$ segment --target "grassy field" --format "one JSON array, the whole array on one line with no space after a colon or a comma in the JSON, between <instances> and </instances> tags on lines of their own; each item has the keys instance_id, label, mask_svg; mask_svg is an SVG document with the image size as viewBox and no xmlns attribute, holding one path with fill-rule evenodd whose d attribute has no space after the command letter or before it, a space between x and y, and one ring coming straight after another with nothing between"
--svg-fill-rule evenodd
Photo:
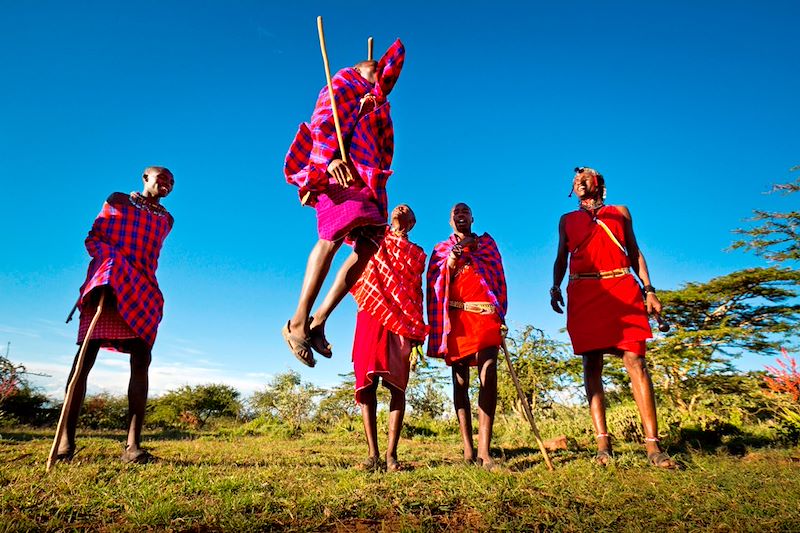
<instances>
[{"instance_id":1,"label":"grassy field","mask_svg":"<svg viewBox=\"0 0 800 533\"><path fill-rule=\"evenodd\" d=\"M326 531L472 531L476 530L635 531L800 531L800 448L747 450L742 457L688 451L677 455L684 468L676 472L660 471L648 466L639 446L619 444L615 464L605 469L593 464L591 450L583 449L555 454L556 472L547 471L538 453L527 445L501 445L494 452L503 468L493 473L459 461L460 451L457 436L402 439L399 458L408 469L398 473L367 473L354 468L366 454L359 431L308 434L296 439L273 436L175 435L149 434L146 445L160 459L156 463L138 466L120 464L122 434L82 433L76 458L69 464L59 464L47 475L43 469L50 442L49 433L6 431L0 444L0 531L57 531L83 529L106 531L247 531L270 530Z\"/></svg>"}]
</instances>

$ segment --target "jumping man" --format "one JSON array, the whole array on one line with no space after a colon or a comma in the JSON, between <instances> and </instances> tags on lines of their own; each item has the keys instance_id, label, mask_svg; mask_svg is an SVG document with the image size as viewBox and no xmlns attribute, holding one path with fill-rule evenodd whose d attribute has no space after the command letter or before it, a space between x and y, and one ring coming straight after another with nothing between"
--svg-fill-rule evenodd
<instances>
[{"instance_id":1,"label":"jumping man","mask_svg":"<svg viewBox=\"0 0 800 533\"><path fill-rule=\"evenodd\" d=\"M311 348L326 357L332 357L331 347L325 336L324 328L327 318L360 276L382 237L388 215L386 189L393 153L393 130L389 105L386 98L396 82L404 62L404 47L398 39L378 62L364 61L336 73L332 82L344 140L347 164L338 146L328 88L321 89L310 124L302 123L287 156L284 169L287 181L298 187L301 202L316 209L319 239L309 255L304 280L295 314L283 328L282 333L292 353L303 363L313 367L316 363ZM327 275L334 256L345 240L353 245L353 251L340 269L330 290L317 312L311 317L311 310Z\"/></svg>"}]
</instances>

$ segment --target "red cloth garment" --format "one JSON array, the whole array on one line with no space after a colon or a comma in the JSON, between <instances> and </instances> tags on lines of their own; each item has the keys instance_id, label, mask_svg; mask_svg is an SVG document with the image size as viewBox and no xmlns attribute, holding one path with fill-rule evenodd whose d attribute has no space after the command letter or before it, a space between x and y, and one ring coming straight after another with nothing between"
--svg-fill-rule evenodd
<instances>
[{"instance_id":1,"label":"red cloth garment","mask_svg":"<svg viewBox=\"0 0 800 533\"><path fill-rule=\"evenodd\" d=\"M632 351L640 355L644 355L645 340L653 337L639 286L632 273L617 277L602 279L571 279L567 287L567 327L573 346L574 353L579 354L606 349L616 349ZM569 267L570 275L593 273L631 267L629 258L613 241L590 213L583 209L566 214L565 229L570 258ZM605 223L621 244L626 247L624 215L614 206L604 206L596 214L597 218Z\"/></svg>"},{"instance_id":2,"label":"red cloth garment","mask_svg":"<svg viewBox=\"0 0 800 533\"><path fill-rule=\"evenodd\" d=\"M478 352L486 348L500 346L502 342L501 327L503 323L498 314L494 313L482 314L451 307L448 312L451 328L447 338L447 352L445 356L446 364L451 365L468 357L474 356ZM489 302L489 294L481 282L481 278L470 264L466 264L458 272L450 284L449 300L453 301L466 302ZM472 367L477 365L477 358L473 357L469 362Z\"/></svg>"},{"instance_id":3,"label":"red cloth garment","mask_svg":"<svg viewBox=\"0 0 800 533\"><path fill-rule=\"evenodd\" d=\"M382 377L384 384L388 384L401 391L405 391L409 380L410 366L411 341L407 338L396 334L391 331L367 311L358 311L353 350L353 362L356 385L355 398L358 403L364 403L361 394L364 389L372 385L378 376Z\"/></svg>"},{"instance_id":4,"label":"red cloth garment","mask_svg":"<svg viewBox=\"0 0 800 533\"><path fill-rule=\"evenodd\" d=\"M138 337L120 315L115 306L104 303L104 308L96 324L91 337L92 340L101 339L108 341L106 345L113 345L114 350L121 351L126 351L126 342ZM78 343L82 343L85 337L91 322L94 317L97 305L95 301L94 305L87 303L83 308L80 320L78 338Z\"/></svg>"},{"instance_id":5,"label":"red cloth garment","mask_svg":"<svg viewBox=\"0 0 800 533\"><path fill-rule=\"evenodd\" d=\"M423 341L428 331L423 319L422 277L425 270L426 255L421 247L411 242L404 236L396 236L390 228L386 228L383 238L377 251L370 260L361 276L351 290L359 310L368 312L391 332L414 340Z\"/></svg>"},{"instance_id":6,"label":"red cloth garment","mask_svg":"<svg viewBox=\"0 0 800 533\"><path fill-rule=\"evenodd\" d=\"M284 171L287 182L298 187L301 201L308 195L306 204L316 208L319 238L335 241L347 235L353 229L361 226L385 224L388 216L386 190L394 148L394 138L389 103L385 100L396 82L404 62L405 49L398 39L387 51L378 63L377 83L371 85L352 67L341 70L331 79L347 154L358 174L356 181L344 190L327 172L327 165L340 155L328 89L324 87L320 92L310 123L301 124L286 157Z\"/></svg>"},{"instance_id":7,"label":"red cloth garment","mask_svg":"<svg viewBox=\"0 0 800 533\"><path fill-rule=\"evenodd\" d=\"M428 356L443 358L447 355L448 345L448 336L451 331L449 308L451 275L447 262L451 249L460 241L454 234L449 239L441 242L436 245L430 259L427 274L427 306L429 329ZM465 249L455 265L456 272L466 264L470 264L478 276L478 281L485 291L487 301L495 306L499 318L503 323L507 310L507 292L502 260L495 241L487 232L478 237L475 244Z\"/></svg>"},{"instance_id":8,"label":"red cloth garment","mask_svg":"<svg viewBox=\"0 0 800 533\"><path fill-rule=\"evenodd\" d=\"M81 312L81 322L92 317L97 304L97 296L89 294L96 288L108 286L113 292L118 314L134 334L152 347L155 341L157 330L163 314L163 296L159 288L156 276L159 255L163 242L172 228L174 218L161 206L151 206L137 193L130 194L114 193L105 202L85 241L86 248L92 258L86 280L80 289L79 307ZM115 343L106 341L102 346L114 348Z\"/></svg>"}]
</instances>

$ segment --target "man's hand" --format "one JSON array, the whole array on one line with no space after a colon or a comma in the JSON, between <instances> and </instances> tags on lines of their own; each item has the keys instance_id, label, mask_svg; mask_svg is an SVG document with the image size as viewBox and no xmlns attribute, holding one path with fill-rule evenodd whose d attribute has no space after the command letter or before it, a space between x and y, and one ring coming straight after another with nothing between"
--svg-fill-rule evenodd
<instances>
[{"instance_id":1,"label":"man's hand","mask_svg":"<svg viewBox=\"0 0 800 533\"><path fill-rule=\"evenodd\" d=\"M560 287L554 286L550 290L550 301L552 309L559 314L563 314L563 306L565 305L562 293Z\"/></svg>"},{"instance_id":2,"label":"man's hand","mask_svg":"<svg viewBox=\"0 0 800 533\"><path fill-rule=\"evenodd\" d=\"M645 297L646 309L649 315L657 314L661 314L662 309L662 305L655 292L647 292Z\"/></svg>"},{"instance_id":3,"label":"man's hand","mask_svg":"<svg viewBox=\"0 0 800 533\"><path fill-rule=\"evenodd\" d=\"M354 181L349 165L340 159L334 159L329 164L327 168L328 174L335 178L338 184L344 188L348 188L350 184Z\"/></svg>"}]
</instances>

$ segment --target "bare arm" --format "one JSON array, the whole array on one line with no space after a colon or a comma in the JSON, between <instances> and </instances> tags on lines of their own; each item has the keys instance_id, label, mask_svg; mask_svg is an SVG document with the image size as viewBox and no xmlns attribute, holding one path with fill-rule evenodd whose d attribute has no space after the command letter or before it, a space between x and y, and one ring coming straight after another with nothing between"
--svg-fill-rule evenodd
<instances>
[{"instance_id":1,"label":"bare arm","mask_svg":"<svg viewBox=\"0 0 800 533\"><path fill-rule=\"evenodd\" d=\"M554 262L553 271L553 285L550 291L550 300L551 306L556 313L563 313L564 300L560 289L560 285L566 273L568 262L568 256L569 254L566 241L565 223L566 215L560 218L558 230L559 239L556 258Z\"/></svg>"},{"instance_id":2,"label":"bare arm","mask_svg":"<svg viewBox=\"0 0 800 533\"><path fill-rule=\"evenodd\" d=\"M645 301L648 314L660 314L662 310L662 305L654 290L648 292L647 288L652 288L648 267L644 255L639 247L634 233L632 219L630 212L625 206L617 206L624 218L625 242L632 268L641 281L645 288Z\"/></svg>"}]
</instances>

